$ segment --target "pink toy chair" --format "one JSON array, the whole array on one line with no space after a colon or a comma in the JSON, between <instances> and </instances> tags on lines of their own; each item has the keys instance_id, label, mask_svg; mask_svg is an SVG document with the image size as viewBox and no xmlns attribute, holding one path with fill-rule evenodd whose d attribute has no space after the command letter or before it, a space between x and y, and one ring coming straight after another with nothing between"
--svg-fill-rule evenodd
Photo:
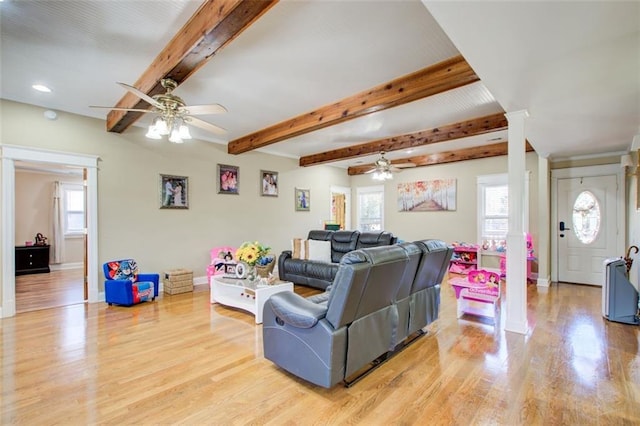
<instances>
[{"instance_id":1,"label":"pink toy chair","mask_svg":"<svg viewBox=\"0 0 640 426\"><path fill-rule=\"evenodd\" d=\"M208 280L209 283L212 276L226 273L225 272L224 263L235 261L236 248L228 246L222 246L210 249L210 263L206 268Z\"/></svg>"}]
</instances>

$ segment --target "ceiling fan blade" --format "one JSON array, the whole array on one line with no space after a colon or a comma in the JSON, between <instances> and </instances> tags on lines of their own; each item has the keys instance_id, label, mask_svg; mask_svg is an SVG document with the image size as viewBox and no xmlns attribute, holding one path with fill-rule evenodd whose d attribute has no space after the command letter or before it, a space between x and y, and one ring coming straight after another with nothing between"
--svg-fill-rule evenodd
<instances>
[{"instance_id":1,"label":"ceiling fan blade","mask_svg":"<svg viewBox=\"0 0 640 426\"><path fill-rule=\"evenodd\" d=\"M372 169L363 173L367 174L372 173L378 170L378 168L374 168Z\"/></svg>"},{"instance_id":2,"label":"ceiling fan blade","mask_svg":"<svg viewBox=\"0 0 640 426\"><path fill-rule=\"evenodd\" d=\"M141 112L145 113L152 112L154 111L144 109L140 109L122 108L116 107L98 106L88 106L91 108L107 109L114 110L130 111L137 112Z\"/></svg>"},{"instance_id":3,"label":"ceiling fan blade","mask_svg":"<svg viewBox=\"0 0 640 426\"><path fill-rule=\"evenodd\" d=\"M201 128L210 132L222 135L226 134L226 130L220 127L202 120L194 117L187 116L183 119L188 123L192 124L197 127Z\"/></svg>"},{"instance_id":4,"label":"ceiling fan blade","mask_svg":"<svg viewBox=\"0 0 640 426\"><path fill-rule=\"evenodd\" d=\"M134 94L151 105L157 108L162 109L162 104L161 104L150 96L146 94L138 89L132 86L125 83L118 82L117 84Z\"/></svg>"},{"instance_id":5,"label":"ceiling fan blade","mask_svg":"<svg viewBox=\"0 0 640 426\"><path fill-rule=\"evenodd\" d=\"M209 105L204 105L186 106L182 108L186 114L191 115L198 115L217 114L224 113L228 112L224 106L217 104L213 104Z\"/></svg>"}]
</instances>

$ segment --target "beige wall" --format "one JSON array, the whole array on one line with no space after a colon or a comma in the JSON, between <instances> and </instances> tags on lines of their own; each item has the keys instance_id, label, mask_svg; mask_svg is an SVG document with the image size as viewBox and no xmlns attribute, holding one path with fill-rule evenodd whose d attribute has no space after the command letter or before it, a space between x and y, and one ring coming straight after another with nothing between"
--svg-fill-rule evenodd
<instances>
[{"instance_id":1,"label":"beige wall","mask_svg":"<svg viewBox=\"0 0 640 426\"><path fill-rule=\"evenodd\" d=\"M204 276L209 260L209 248L220 245L238 245L245 240L259 240L273 247L275 254L287 248L293 236L304 235L312 228L318 228L330 215L330 185L349 186L349 178L345 170L327 166L299 168L296 160L254 152L237 156L226 154L226 146L195 140L180 145L146 139L142 128L132 128L121 135L105 132L105 121L59 112L57 121L46 120L43 116L44 109L2 100L2 143L68 152L100 155L98 176L99 258L100 265L107 260L130 257L136 258L143 271L160 271L178 267L192 269L195 276ZM187 176L189 180L189 210L159 209L159 174ZM240 195L217 194L216 183L216 163L240 166ZM260 197L259 186L261 169L279 171L279 197ZM294 207L294 187L311 189L311 208L309 212L295 212Z\"/></svg>"},{"instance_id":2,"label":"beige wall","mask_svg":"<svg viewBox=\"0 0 640 426\"><path fill-rule=\"evenodd\" d=\"M406 169L395 175L393 180L385 182L385 229L390 230L401 239L409 241L428 238L435 238L450 242L460 241L472 243L477 243L477 176L507 172L507 156L489 158L411 169ZM457 182L456 211L414 212L399 212L396 204L398 183L437 179L455 178ZM527 170L531 171L529 185L530 200L537 200L537 155L529 152L526 157ZM352 177L353 199L354 210L357 208L356 187L376 185L368 174ZM529 202L529 228L535 242L537 238L537 223L538 213L535 202ZM355 228L357 213L354 211L353 223Z\"/></svg>"},{"instance_id":3,"label":"beige wall","mask_svg":"<svg viewBox=\"0 0 640 426\"><path fill-rule=\"evenodd\" d=\"M53 182L58 181L69 183L82 183L82 176L59 175L37 171L17 170L15 176L15 245L24 245L26 241L35 241L35 235L39 232L48 237L48 243L53 244L53 227L52 202ZM83 238L65 238L65 249L63 255L63 263L77 263L83 261Z\"/></svg>"},{"instance_id":4,"label":"beige wall","mask_svg":"<svg viewBox=\"0 0 640 426\"><path fill-rule=\"evenodd\" d=\"M209 248L220 245L237 245L247 239L257 239L271 245L276 254L288 248L292 237L306 235L309 229L320 228L322 221L330 218L330 189L332 185L352 188L352 227L356 227L356 187L374 185L369 175L349 177L345 170L326 166L299 168L296 160L254 152L235 156L227 154L225 146L196 140L180 145L145 139L143 128L133 128L120 135L105 132L105 121L59 112L56 122L43 118L44 109L8 101L0 101L2 112L1 140L3 144L29 146L59 151L100 155L98 176L99 262L126 257L135 257L144 271L159 271L179 267L192 269L195 276L203 276L209 260ZM507 156L405 170L385 185L385 228L404 240L437 238L447 241L476 241L477 176L507 172ZM453 212L398 212L395 199L397 183L438 178L457 178L457 210ZM189 210L159 209L159 174L186 175L189 179ZM216 163L240 166L240 196L216 194ZM279 171L279 197L259 197L259 173L261 169ZM294 212L294 187L311 189L311 212ZM530 199L537 200L537 155L529 152L526 159L530 177ZM637 211L629 205L629 242L640 243L639 217ZM536 202L531 201L529 226L536 244L538 213Z\"/></svg>"}]
</instances>

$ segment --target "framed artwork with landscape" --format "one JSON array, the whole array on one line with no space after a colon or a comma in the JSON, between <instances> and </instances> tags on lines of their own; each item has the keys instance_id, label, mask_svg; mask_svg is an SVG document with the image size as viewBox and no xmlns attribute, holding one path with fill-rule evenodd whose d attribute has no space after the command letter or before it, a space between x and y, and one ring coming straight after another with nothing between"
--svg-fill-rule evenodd
<instances>
[{"instance_id":1,"label":"framed artwork with landscape","mask_svg":"<svg viewBox=\"0 0 640 426\"><path fill-rule=\"evenodd\" d=\"M230 165L218 164L217 167L217 188L219 194L232 194L239 195L239 167Z\"/></svg>"},{"instance_id":2,"label":"framed artwork with landscape","mask_svg":"<svg viewBox=\"0 0 640 426\"><path fill-rule=\"evenodd\" d=\"M310 189L305 189L295 188L295 211L310 211Z\"/></svg>"},{"instance_id":3,"label":"framed artwork with landscape","mask_svg":"<svg viewBox=\"0 0 640 426\"><path fill-rule=\"evenodd\" d=\"M160 192L161 202L160 209L188 209L188 177L160 174Z\"/></svg>"},{"instance_id":4,"label":"framed artwork with landscape","mask_svg":"<svg viewBox=\"0 0 640 426\"><path fill-rule=\"evenodd\" d=\"M260 170L260 194L263 196L267 196L278 197L278 172L264 170Z\"/></svg>"},{"instance_id":5,"label":"framed artwork with landscape","mask_svg":"<svg viewBox=\"0 0 640 426\"><path fill-rule=\"evenodd\" d=\"M398 184L398 194L397 203L399 212L415 212L438 211L456 211L456 198L457 191L455 178L449 179L436 179L432 180L403 183Z\"/></svg>"}]
</instances>

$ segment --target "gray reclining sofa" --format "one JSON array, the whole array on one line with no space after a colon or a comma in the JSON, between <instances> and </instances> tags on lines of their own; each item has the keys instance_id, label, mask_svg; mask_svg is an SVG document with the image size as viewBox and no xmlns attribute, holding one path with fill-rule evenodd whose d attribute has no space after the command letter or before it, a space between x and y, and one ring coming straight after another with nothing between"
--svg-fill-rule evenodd
<instances>
[{"instance_id":1,"label":"gray reclining sofa","mask_svg":"<svg viewBox=\"0 0 640 426\"><path fill-rule=\"evenodd\" d=\"M331 241L331 263L292 258L292 251L288 250L281 253L278 260L278 272L281 280L325 290L333 281L338 269L338 264L345 254L357 249L395 244L398 239L388 232L371 232L347 231L315 230L310 230L307 239L325 241Z\"/></svg>"},{"instance_id":2,"label":"gray reclining sofa","mask_svg":"<svg viewBox=\"0 0 640 426\"><path fill-rule=\"evenodd\" d=\"M330 291L322 298L304 298L292 292L285 292L272 295L263 308L263 341L265 358L293 374L317 385L329 388L340 382L350 385L424 333L423 328L438 318L440 299L440 286L454 248L439 240L427 240L386 247L374 247L352 251L342 257Z\"/></svg>"}]
</instances>

